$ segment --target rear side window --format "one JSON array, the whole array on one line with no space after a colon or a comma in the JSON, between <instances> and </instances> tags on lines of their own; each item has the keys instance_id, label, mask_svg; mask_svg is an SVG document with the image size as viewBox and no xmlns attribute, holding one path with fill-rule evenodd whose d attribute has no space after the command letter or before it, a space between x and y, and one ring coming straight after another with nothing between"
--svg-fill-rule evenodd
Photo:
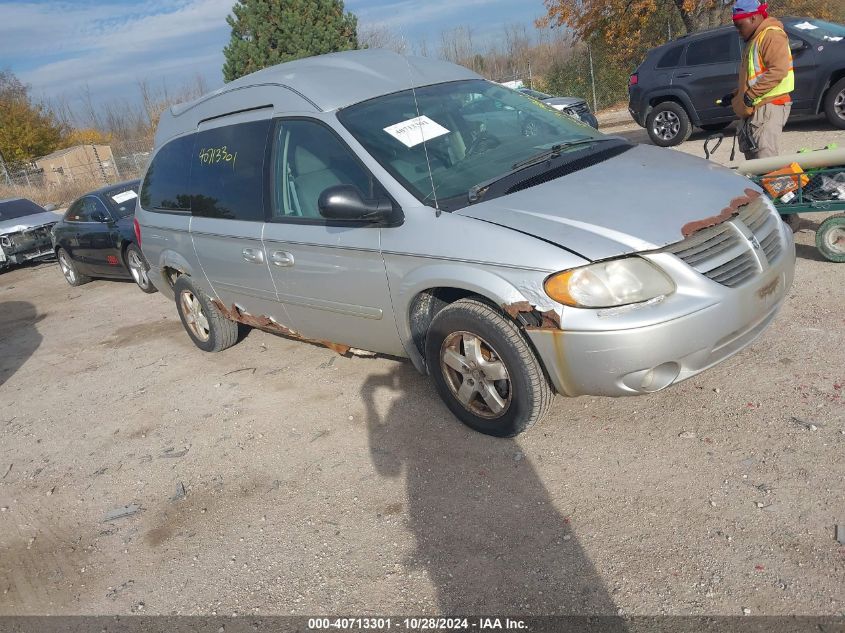
<instances>
[{"instance_id":1,"label":"rear side window","mask_svg":"<svg viewBox=\"0 0 845 633\"><path fill-rule=\"evenodd\" d=\"M264 221L264 165L271 120L265 120L230 125L200 132L196 134L191 157L191 211L194 216L254 221Z\"/></svg>"},{"instance_id":2,"label":"rear side window","mask_svg":"<svg viewBox=\"0 0 845 633\"><path fill-rule=\"evenodd\" d=\"M656 66L659 69L678 67L684 47L684 45L676 46L663 53Z\"/></svg>"},{"instance_id":3,"label":"rear side window","mask_svg":"<svg viewBox=\"0 0 845 633\"><path fill-rule=\"evenodd\" d=\"M687 49L686 60L686 66L692 66L737 61L739 57L737 34L731 32L699 40L690 43Z\"/></svg>"},{"instance_id":4,"label":"rear side window","mask_svg":"<svg viewBox=\"0 0 845 633\"><path fill-rule=\"evenodd\" d=\"M145 209L152 210L190 211L190 198L188 188L188 184L193 135L189 135L174 140L166 144L155 156L146 173L141 190L141 204Z\"/></svg>"}]
</instances>

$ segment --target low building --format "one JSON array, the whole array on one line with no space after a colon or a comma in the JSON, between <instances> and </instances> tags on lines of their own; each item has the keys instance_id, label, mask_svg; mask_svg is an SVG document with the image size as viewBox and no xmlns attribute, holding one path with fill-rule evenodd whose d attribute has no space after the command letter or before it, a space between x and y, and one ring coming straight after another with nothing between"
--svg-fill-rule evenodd
<instances>
[{"instance_id":1,"label":"low building","mask_svg":"<svg viewBox=\"0 0 845 633\"><path fill-rule=\"evenodd\" d=\"M120 179L120 175L116 167L114 157L110 146L101 144L84 144L62 149L34 161L36 167L42 170L45 185L59 185L70 182L113 182Z\"/></svg>"}]
</instances>

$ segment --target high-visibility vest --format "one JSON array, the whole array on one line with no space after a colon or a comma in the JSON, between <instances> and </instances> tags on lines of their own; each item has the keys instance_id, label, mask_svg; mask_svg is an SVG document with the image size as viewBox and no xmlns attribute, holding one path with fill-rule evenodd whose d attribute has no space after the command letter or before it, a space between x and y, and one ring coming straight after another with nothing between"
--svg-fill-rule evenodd
<instances>
[{"instance_id":1,"label":"high-visibility vest","mask_svg":"<svg viewBox=\"0 0 845 633\"><path fill-rule=\"evenodd\" d=\"M768 30L783 30L775 26L766 27L749 45L748 62L748 77L747 84L749 88L753 87L767 70L760 53L760 49L763 38ZM753 100L754 107L764 100L791 93L794 89L795 84L794 73L791 50L788 49L790 64L788 72L781 82L766 94Z\"/></svg>"}]
</instances>

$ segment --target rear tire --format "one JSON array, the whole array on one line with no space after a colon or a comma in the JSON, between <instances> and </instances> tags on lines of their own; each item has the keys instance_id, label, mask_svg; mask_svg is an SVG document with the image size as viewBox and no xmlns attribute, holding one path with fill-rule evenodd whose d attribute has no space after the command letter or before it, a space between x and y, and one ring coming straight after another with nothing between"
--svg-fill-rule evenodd
<instances>
[{"instance_id":1,"label":"rear tire","mask_svg":"<svg viewBox=\"0 0 845 633\"><path fill-rule=\"evenodd\" d=\"M428 368L440 396L455 416L472 429L495 437L513 437L530 427L547 413L554 395L538 359L515 323L488 305L477 300L462 299L444 308L433 319L426 338L426 356Z\"/></svg>"},{"instance_id":2,"label":"rear tire","mask_svg":"<svg viewBox=\"0 0 845 633\"><path fill-rule=\"evenodd\" d=\"M669 147L678 145L687 140L693 131L689 116L683 106L673 101L667 101L659 104L652 109L646 120L646 127L649 137L655 145L662 147Z\"/></svg>"},{"instance_id":3,"label":"rear tire","mask_svg":"<svg viewBox=\"0 0 845 633\"><path fill-rule=\"evenodd\" d=\"M124 258L127 268L132 276L138 287L145 293L149 294L157 292L156 288L152 283L149 277L149 266L140 249L134 244L129 244L125 251Z\"/></svg>"},{"instance_id":4,"label":"rear tire","mask_svg":"<svg viewBox=\"0 0 845 633\"><path fill-rule=\"evenodd\" d=\"M832 262L839 263L845 262L845 214L830 217L823 221L817 230L815 239L817 248L825 259Z\"/></svg>"},{"instance_id":5,"label":"rear tire","mask_svg":"<svg viewBox=\"0 0 845 633\"><path fill-rule=\"evenodd\" d=\"M174 285L174 291L177 310L183 325L186 331L196 346L205 352L219 352L232 346L237 342L238 332L238 324L226 318L203 291L195 287L188 276L184 275L178 278Z\"/></svg>"},{"instance_id":6,"label":"rear tire","mask_svg":"<svg viewBox=\"0 0 845 633\"><path fill-rule=\"evenodd\" d=\"M845 78L842 78L831 87L825 97L824 102L824 112L829 122L835 127L841 129L845 129Z\"/></svg>"},{"instance_id":7,"label":"rear tire","mask_svg":"<svg viewBox=\"0 0 845 633\"><path fill-rule=\"evenodd\" d=\"M59 248L56 253L58 263L63 274L67 282L70 286L76 287L90 282L91 278L78 272L76 263L63 248Z\"/></svg>"}]
</instances>

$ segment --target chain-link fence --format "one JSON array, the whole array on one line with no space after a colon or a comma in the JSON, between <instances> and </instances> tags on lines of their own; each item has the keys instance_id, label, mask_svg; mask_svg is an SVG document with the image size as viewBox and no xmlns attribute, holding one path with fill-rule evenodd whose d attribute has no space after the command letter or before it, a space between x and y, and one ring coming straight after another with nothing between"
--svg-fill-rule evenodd
<instances>
[{"instance_id":1,"label":"chain-link fence","mask_svg":"<svg viewBox=\"0 0 845 633\"><path fill-rule=\"evenodd\" d=\"M62 207L86 192L117 182L139 178L143 175L152 153L152 143L148 140L121 140L106 144L93 144L79 145L61 150L26 163L10 165L0 162L0 198L23 197L31 199L42 204L52 204Z\"/></svg>"}]
</instances>

